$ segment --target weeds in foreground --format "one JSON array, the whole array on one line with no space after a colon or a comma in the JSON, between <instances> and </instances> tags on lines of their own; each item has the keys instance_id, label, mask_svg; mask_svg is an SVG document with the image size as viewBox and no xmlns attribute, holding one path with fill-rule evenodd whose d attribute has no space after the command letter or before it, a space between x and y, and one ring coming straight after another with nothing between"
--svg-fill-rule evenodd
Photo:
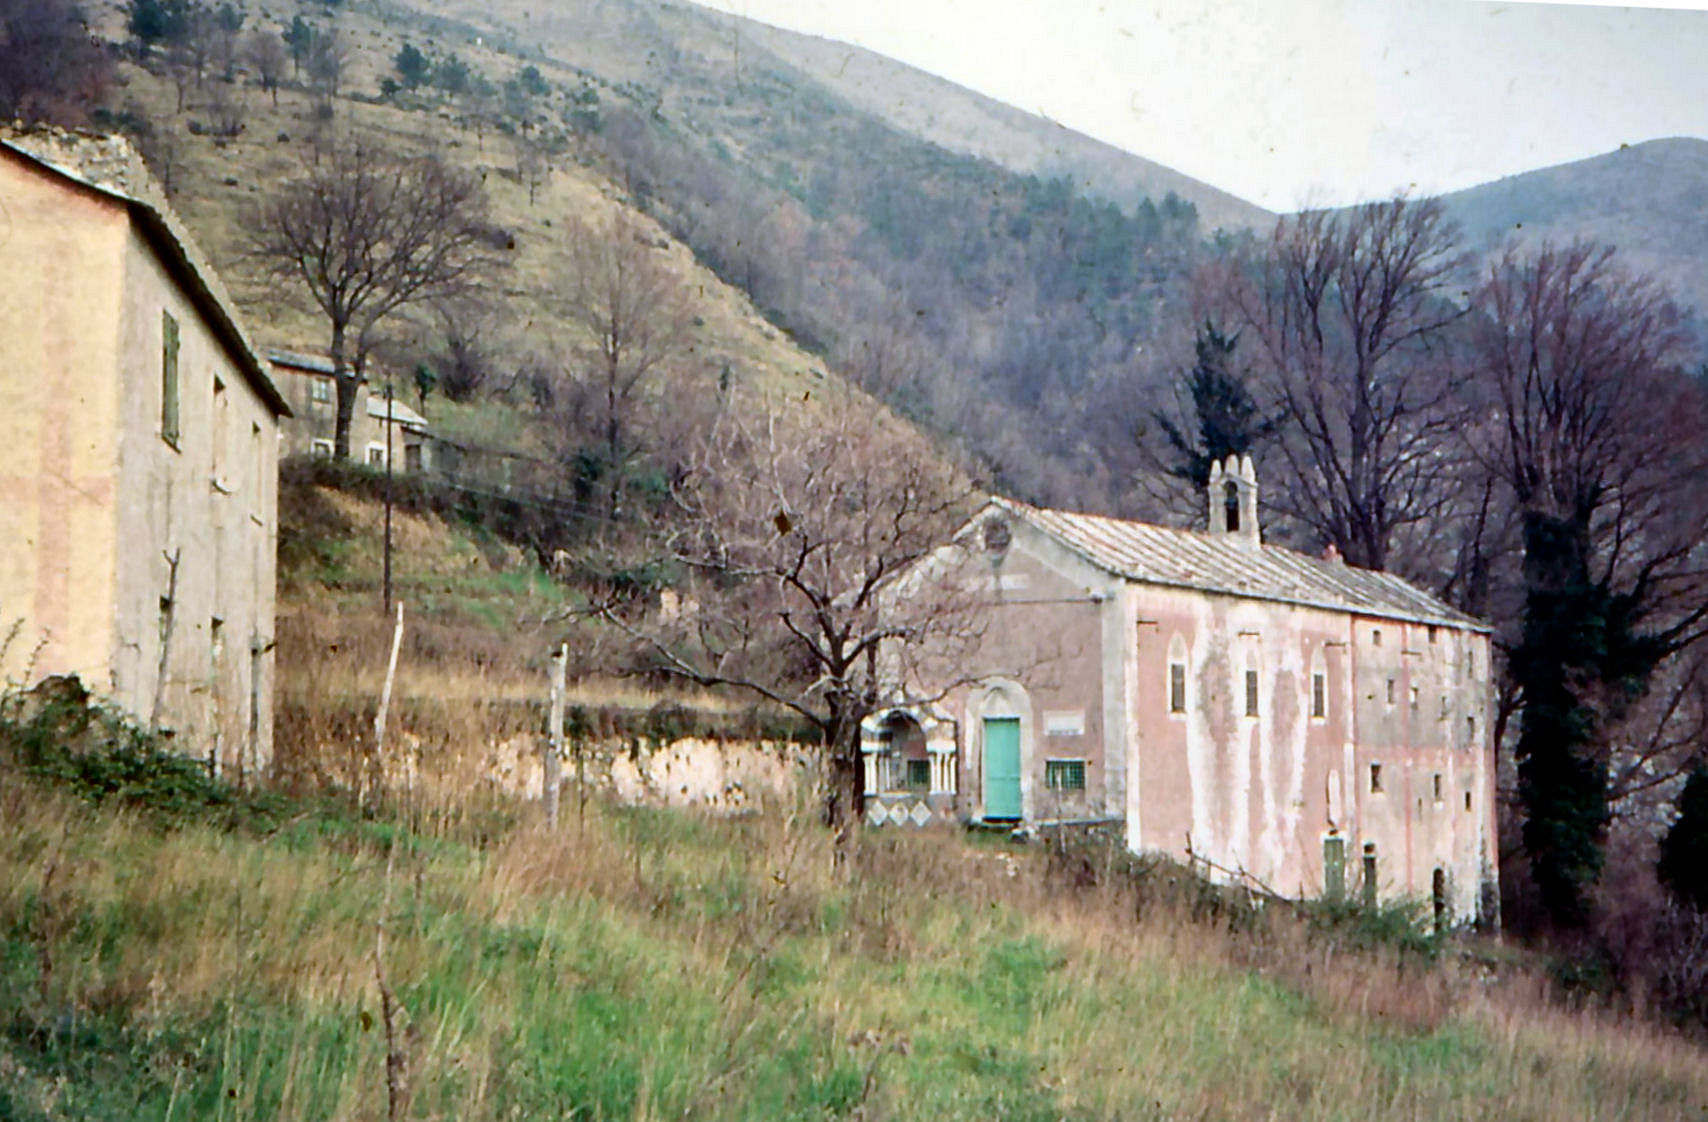
<instances>
[{"instance_id":1,"label":"weeds in foreground","mask_svg":"<svg viewBox=\"0 0 1708 1122\"><path fill-rule=\"evenodd\" d=\"M1492 971L1442 939L1433 958L1323 930L1308 914L1243 902L1170 866L1093 853L1079 867L1042 849L972 845L950 834L865 833L839 871L811 814L782 808L737 821L588 804L584 820L551 834L518 810L481 833L454 826L450 815L362 822L324 804L286 803L272 833L231 828L219 805L162 819L141 800L90 802L71 782L9 766L0 779L0 1049L0 1118L133 1118L1072 1118L1683 1117L1708 1106L1708 1071L1698 1047L1636 1023L1560 1007L1540 979L1519 970ZM407 1089L385 1075L393 1056L406 1056Z\"/></svg>"}]
</instances>

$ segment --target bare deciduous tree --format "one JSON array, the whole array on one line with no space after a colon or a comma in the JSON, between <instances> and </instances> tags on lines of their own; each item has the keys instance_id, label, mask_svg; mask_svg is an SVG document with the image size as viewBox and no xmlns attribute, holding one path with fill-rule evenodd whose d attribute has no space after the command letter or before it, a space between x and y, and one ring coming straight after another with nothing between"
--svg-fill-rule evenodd
<instances>
[{"instance_id":1,"label":"bare deciduous tree","mask_svg":"<svg viewBox=\"0 0 1708 1122\"><path fill-rule=\"evenodd\" d=\"M1369 568L1386 569L1395 532L1430 517L1450 494L1448 462L1438 453L1451 431L1456 405L1440 353L1446 329L1463 314L1456 287L1464 261L1458 249L1458 231L1438 202L1397 199L1344 212L1312 211L1282 220L1259 259L1233 271L1224 296L1234 314L1231 323L1249 343L1244 353L1276 402L1285 439L1278 444L1288 474L1274 502L1340 550L1349 563Z\"/></svg>"},{"instance_id":2,"label":"bare deciduous tree","mask_svg":"<svg viewBox=\"0 0 1708 1122\"><path fill-rule=\"evenodd\" d=\"M278 99L278 88L290 59L285 44L276 31L258 27L248 38L245 54L264 92L268 94L276 107Z\"/></svg>"},{"instance_id":3,"label":"bare deciduous tree","mask_svg":"<svg viewBox=\"0 0 1708 1122\"><path fill-rule=\"evenodd\" d=\"M637 403L669 365L690 350L692 319L682 282L654 243L655 233L625 213L601 228L581 221L570 231L568 257L564 264L563 305L567 317L584 331L575 380L588 415L597 427L608 519L620 516L626 472L637 453L635 416Z\"/></svg>"},{"instance_id":4,"label":"bare deciduous tree","mask_svg":"<svg viewBox=\"0 0 1708 1122\"><path fill-rule=\"evenodd\" d=\"M103 98L112 76L112 65L88 32L81 8L67 0L0 0L0 120L48 121L64 125L81 125Z\"/></svg>"},{"instance_id":5,"label":"bare deciduous tree","mask_svg":"<svg viewBox=\"0 0 1708 1122\"><path fill-rule=\"evenodd\" d=\"M477 178L430 156L406 157L369 147L338 148L281 188L261 206L254 220L253 251L267 262L275 275L298 282L324 317L330 332L329 355L336 371L337 399L335 456L346 459L357 392L379 323L403 307L452 297L468 289L494 262L487 250L486 198Z\"/></svg>"},{"instance_id":6,"label":"bare deciduous tree","mask_svg":"<svg viewBox=\"0 0 1708 1122\"><path fill-rule=\"evenodd\" d=\"M436 369L438 389L447 399L457 402L471 401L490 380L493 364L489 337L491 324L489 308L472 293L457 298L435 301L434 311L440 325L443 343Z\"/></svg>"},{"instance_id":7,"label":"bare deciduous tree","mask_svg":"<svg viewBox=\"0 0 1708 1122\"><path fill-rule=\"evenodd\" d=\"M1468 447L1504 489L1516 512L1522 535L1522 632L1510 649L1507 666L1523 710L1517 746L1519 793L1525 807L1523 839L1541 901L1556 921L1574 925L1585 919L1586 891L1599 872L1609 809L1613 731L1632 717L1663 663L1704 637L1708 590L1698 542L1706 504L1698 480L1707 464L1701 450L1702 390L1671 367L1681 341L1672 304L1653 285L1622 272L1608 250L1580 243L1564 249L1545 246L1531 257L1511 252L1494 264L1476 295L1475 353L1480 377L1492 388L1492 419L1474 433ZM1662 706L1657 728L1673 725L1677 716ZM1663 748L1669 734L1660 730L1650 747Z\"/></svg>"},{"instance_id":8,"label":"bare deciduous tree","mask_svg":"<svg viewBox=\"0 0 1708 1122\"><path fill-rule=\"evenodd\" d=\"M615 607L605 614L642 641L658 667L702 685L725 685L748 691L798 714L819 733L827 766L825 819L839 829L863 813L860 726L898 683L938 677L909 672L914 659L940 660L981 635L986 601L951 557L927 559L937 550L955 551L950 538L971 511L972 490L921 436L843 405L827 416L807 405L787 424L771 412L752 424L722 413L697 448L688 477L676 493L686 513L669 540L669 555L691 573L692 608L651 627L636 625Z\"/></svg>"}]
</instances>

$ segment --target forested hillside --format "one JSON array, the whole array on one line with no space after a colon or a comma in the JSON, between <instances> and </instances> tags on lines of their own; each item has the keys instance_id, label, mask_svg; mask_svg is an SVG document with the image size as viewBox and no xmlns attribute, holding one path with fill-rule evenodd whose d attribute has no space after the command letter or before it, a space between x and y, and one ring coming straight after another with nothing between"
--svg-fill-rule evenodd
<instances>
[{"instance_id":1,"label":"forested hillside","mask_svg":"<svg viewBox=\"0 0 1708 1122\"><path fill-rule=\"evenodd\" d=\"M990 465L997 485L1032 499L1131 510L1133 401L1163 360L1191 353L1187 279L1207 245L1193 204L1172 194L1115 203L1071 180L1020 174L990 161L938 147L857 106L746 35L749 29L691 7L640 0L551 6L451 4L388 8L383 43L417 34L430 55L512 48L567 94L560 113L542 125L562 132L565 152L595 152L634 202L661 221L724 279L746 290L764 313L836 369ZM460 96L450 106L459 117L474 110Z\"/></svg>"},{"instance_id":2,"label":"forested hillside","mask_svg":"<svg viewBox=\"0 0 1708 1122\"><path fill-rule=\"evenodd\" d=\"M1463 224L1472 243L1482 246L1512 238L1534 244L1543 239L1589 238L1616 247L1629 264L1667 284L1686 306L1699 311L1708 306L1708 266L1701 249L1708 241L1708 142L1695 138L1673 138L1630 145L1590 159L1523 173L1445 196L1450 213Z\"/></svg>"}]
</instances>

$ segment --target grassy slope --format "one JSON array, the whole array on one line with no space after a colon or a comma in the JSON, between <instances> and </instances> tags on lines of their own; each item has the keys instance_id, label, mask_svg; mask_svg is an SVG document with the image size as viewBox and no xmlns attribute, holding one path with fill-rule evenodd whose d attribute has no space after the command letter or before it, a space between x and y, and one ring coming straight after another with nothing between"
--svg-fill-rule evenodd
<instances>
[{"instance_id":1,"label":"grassy slope","mask_svg":"<svg viewBox=\"0 0 1708 1122\"><path fill-rule=\"evenodd\" d=\"M133 100L151 120L180 129L178 162L174 172L174 203L239 302L247 324L262 345L311 350L325 348L327 330L296 291L267 278L248 250L246 231L254 209L271 185L298 173L308 156L309 101L300 89L282 89L277 108L255 88L242 91L248 111L243 138L223 143L182 130L201 116L206 95L193 91L183 116L174 113L175 92L164 78L127 64L120 101ZM461 123L460 115L434 106L408 108L341 97L337 104L339 134L408 151L432 150L483 172L495 223L515 233L516 246L491 286L507 351L565 369L578 336L564 321L558 295L566 243L566 220L579 216L598 220L627 206L622 191L567 152L530 205L527 188L506 174L514 166L515 154L507 138L488 129L483 137ZM835 381L820 359L801 350L757 314L745 294L720 282L680 244L670 243L668 257L690 294L699 322L693 351L683 366L703 374L708 394L726 364L739 386L769 395L799 394L803 387L834 393ZM365 6L353 6L337 22L353 53L344 89L366 97L390 69L389 60L406 38L433 48L416 23L379 20ZM430 399L427 414L458 435L501 440L531 452L540 449L540 434L526 431L532 421L518 412L458 408ZM521 65L498 51L459 40L442 45L499 82ZM406 346L431 346L431 324L405 319L394 324L393 334ZM541 67L561 91L577 80L572 71L546 63Z\"/></svg>"},{"instance_id":2,"label":"grassy slope","mask_svg":"<svg viewBox=\"0 0 1708 1122\"><path fill-rule=\"evenodd\" d=\"M413 834L300 806L275 815L288 824L268 839L193 826L168 833L131 815L89 810L0 771L0 1011L0 1118L365 1119L385 1117L384 1041L375 975L376 927L385 923L384 968L415 1029L412 1118L1259 1118L1681 1118L1708 1109L1708 1068L1699 1049L1652 1032L1543 1008L1522 982L1490 983L1459 967L1409 967L1308 941L1282 921L1262 935L1237 935L1161 900L1141 909L1119 892L1054 888L1036 852L1002 851L944 834L866 838L846 873L833 874L822 832L784 813L738 823L592 807L557 835L466 811Z\"/></svg>"}]
</instances>

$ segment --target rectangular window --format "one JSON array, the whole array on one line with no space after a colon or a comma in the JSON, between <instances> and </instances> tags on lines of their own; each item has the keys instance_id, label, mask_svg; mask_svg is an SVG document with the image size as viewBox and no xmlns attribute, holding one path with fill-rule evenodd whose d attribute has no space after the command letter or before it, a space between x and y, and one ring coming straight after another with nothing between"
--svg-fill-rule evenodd
<instances>
[{"instance_id":1,"label":"rectangular window","mask_svg":"<svg viewBox=\"0 0 1708 1122\"><path fill-rule=\"evenodd\" d=\"M1434 801L1439 804L1443 798L1443 779L1440 773L1435 773L1432 777L1432 788Z\"/></svg>"},{"instance_id":2,"label":"rectangular window","mask_svg":"<svg viewBox=\"0 0 1708 1122\"><path fill-rule=\"evenodd\" d=\"M367 448L367 462L370 467L384 467L386 460L386 451L384 445L372 444Z\"/></svg>"},{"instance_id":3,"label":"rectangular window","mask_svg":"<svg viewBox=\"0 0 1708 1122\"><path fill-rule=\"evenodd\" d=\"M908 789L921 791L929 790L931 782L931 768L929 759L911 759L906 760L906 785Z\"/></svg>"},{"instance_id":4,"label":"rectangular window","mask_svg":"<svg viewBox=\"0 0 1708 1122\"><path fill-rule=\"evenodd\" d=\"M180 339L178 321L168 312L162 311L162 398L161 431L162 438L174 448L178 447L181 434L180 423L180 394L179 361Z\"/></svg>"},{"instance_id":5,"label":"rectangular window","mask_svg":"<svg viewBox=\"0 0 1708 1122\"><path fill-rule=\"evenodd\" d=\"M1257 717L1259 713L1259 679L1258 672L1254 669L1246 669L1245 674L1245 716L1250 717Z\"/></svg>"},{"instance_id":6,"label":"rectangular window","mask_svg":"<svg viewBox=\"0 0 1708 1122\"><path fill-rule=\"evenodd\" d=\"M1476 720L1474 716L1469 716L1466 718L1467 734L1467 748L1476 747Z\"/></svg>"},{"instance_id":7,"label":"rectangular window","mask_svg":"<svg viewBox=\"0 0 1708 1122\"><path fill-rule=\"evenodd\" d=\"M329 403L332 399L332 379L322 377L316 377L311 380L311 400L316 403Z\"/></svg>"},{"instance_id":8,"label":"rectangular window","mask_svg":"<svg viewBox=\"0 0 1708 1122\"><path fill-rule=\"evenodd\" d=\"M1464 808L1466 812L1470 812L1472 809L1472 792L1468 790L1464 793Z\"/></svg>"},{"instance_id":9,"label":"rectangular window","mask_svg":"<svg viewBox=\"0 0 1708 1122\"><path fill-rule=\"evenodd\" d=\"M1429 625L1427 629L1428 643L1435 644L1438 640L1438 627L1435 625Z\"/></svg>"},{"instance_id":10,"label":"rectangular window","mask_svg":"<svg viewBox=\"0 0 1708 1122\"><path fill-rule=\"evenodd\" d=\"M1420 697L1420 692L1418 687L1414 686L1409 688L1409 699L1410 707L1414 713L1419 709Z\"/></svg>"},{"instance_id":11,"label":"rectangular window","mask_svg":"<svg viewBox=\"0 0 1708 1122\"><path fill-rule=\"evenodd\" d=\"M1376 847L1374 843L1365 843L1363 848L1362 869L1362 896L1364 905L1373 909L1377 900L1377 879L1378 873Z\"/></svg>"},{"instance_id":12,"label":"rectangular window","mask_svg":"<svg viewBox=\"0 0 1708 1122\"><path fill-rule=\"evenodd\" d=\"M330 457L333 452L333 442L330 440L317 438L312 440L311 447L312 454L317 457Z\"/></svg>"},{"instance_id":13,"label":"rectangular window","mask_svg":"<svg viewBox=\"0 0 1708 1122\"><path fill-rule=\"evenodd\" d=\"M1385 698L1387 704L1392 705L1395 701L1395 680L1391 678L1386 680Z\"/></svg>"},{"instance_id":14,"label":"rectangular window","mask_svg":"<svg viewBox=\"0 0 1708 1122\"><path fill-rule=\"evenodd\" d=\"M1046 786L1048 790L1082 791L1086 788L1085 760L1047 760L1046 765Z\"/></svg>"},{"instance_id":15,"label":"rectangular window","mask_svg":"<svg viewBox=\"0 0 1708 1122\"><path fill-rule=\"evenodd\" d=\"M1371 636L1372 645L1379 648L1382 644L1382 633L1380 628L1372 629Z\"/></svg>"},{"instance_id":16,"label":"rectangular window","mask_svg":"<svg viewBox=\"0 0 1708 1122\"><path fill-rule=\"evenodd\" d=\"M1169 701L1171 713L1186 713L1186 669L1184 663L1170 663Z\"/></svg>"},{"instance_id":17,"label":"rectangular window","mask_svg":"<svg viewBox=\"0 0 1708 1122\"><path fill-rule=\"evenodd\" d=\"M1370 781L1369 788L1372 793L1379 793L1383 791L1381 774L1382 772L1382 765L1373 763L1370 767Z\"/></svg>"},{"instance_id":18,"label":"rectangular window","mask_svg":"<svg viewBox=\"0 0 1708 1122\"><path fill-rule=\"evenodd\" d=\"M1316 718L1323 718L1326 714L1326 684L1324 675L1318 671L1312 675L1311 717Z\"/></svg>"}]
</instances>

